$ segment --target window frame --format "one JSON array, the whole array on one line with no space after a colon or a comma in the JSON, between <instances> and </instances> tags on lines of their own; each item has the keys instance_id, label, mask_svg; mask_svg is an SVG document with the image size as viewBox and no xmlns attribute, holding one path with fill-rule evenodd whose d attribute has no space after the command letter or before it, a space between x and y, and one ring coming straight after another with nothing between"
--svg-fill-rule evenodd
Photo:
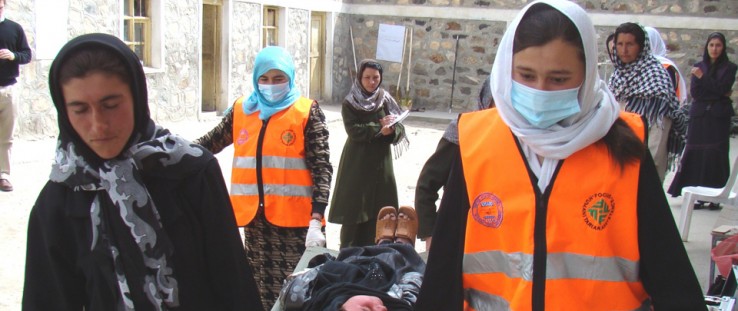
<instances>
[{"instance_id":1,"label":"window frame","mask_svg":"<svg viewBox=\"0 0 738 311\"><path fill-rule=\"evenodd\" d=\"M263 6L262 23L262 47L273 46L280 46L280 19L282 14L280 8L275 6ZM274 12L274 15L271 21L270 21L268 17L270 12ZM269 44L272 42L268 42L269 38L273 39L273 44ZM272 31L272 35L271 37L267 34ZM273 22L273 24L267 24L270 22Z\"/></svg>"},{"instance_id":2,"label":"window frame","mask_svg":"<svg viewBox=\"0 0 738 311\"><path fill-rule=\"evenodd\" d=\"M164 64L163 59L164 43L162 39L162 27L161 23L163 19L162 12L163 0L124 0L120 2L121 21L120 22L120 38L135 52L134 47L138 45L143 46L142 55L138 55L145 69L156 68L163 68ZM145 4L143 11L144 15L135 15L135 1ZM141 38L129 38L130 35L135 36L136 25L142 25L143 29ZM134 15L126 15L126 8L129 12ZM132 41L139 39L143 41ZM128 25L125 24L130 21Z\"/></svg>"}]
</instances>

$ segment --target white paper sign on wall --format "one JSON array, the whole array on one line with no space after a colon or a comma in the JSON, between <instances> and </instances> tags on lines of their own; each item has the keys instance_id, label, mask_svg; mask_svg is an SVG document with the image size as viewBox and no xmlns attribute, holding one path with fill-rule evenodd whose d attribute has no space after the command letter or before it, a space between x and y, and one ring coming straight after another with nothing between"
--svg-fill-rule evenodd
<instances>
[{"instance_id":1,"label":"white paper sign on wall","mask_svg":"<svg viewBox=\"0 0 738 311\"><path fill-rule=\"evenodd\" d=\"M403 49L405 30L405 26L382 24L379 25L376 55L376 60L383 60L400 63L403 57Z\"/></svg>"}]
</instances>

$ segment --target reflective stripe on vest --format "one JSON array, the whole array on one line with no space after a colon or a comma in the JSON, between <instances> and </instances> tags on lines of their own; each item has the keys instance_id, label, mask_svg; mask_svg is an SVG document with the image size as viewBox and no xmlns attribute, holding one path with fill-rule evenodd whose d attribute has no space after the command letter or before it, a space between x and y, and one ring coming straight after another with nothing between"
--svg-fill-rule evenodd
<instances>
[{"instance_id":1,"label":"reflective stripe on vest","mask_svg":"<svg viewBox=\"0 0 738 311\"><path fill-rule=\"evenodd\" d=\"M637 241L637 190L640 162L628 163L622 168L613 162L605 145L597 143L578 151L562 162L552 179L547 193L538 193L534 175L529 175L526 160L509 128L501 119L496 108L462 115L459 121L459 142L464 173L471 205L467 219L462 278L468 310L532 310L534 300L543 302L543 308L550 310L639 310L651 304L639 278L639 253ZM545 253L539 264L534 261L536 221L546 221L538 226L545 229ZM541 293L542 297L533 297L534 268L538 265L545 270L545 293ZM645 132L639 116L621 112L621 116L642 141Z\"/></svg>"},{"instance_id":2,"label":"reflective stripe on vest","mask_svg":"<svg viewBox=\"0 0 738 311\"><path fill-rule=\"evenodd\" d=\"M231 182L231 198L238 225L243 226L249 223L258 212L260 189L257 176L261 173L264 210L266 218L272 224L283 227L306 227L311 217L313 184L311 173L305 161L305 139L304 132L313 100L301 97L292 106L273 115L266 121L259 120L258 112L247 115L243 113L242 103L245 97L241 97L234 104L233 138L234 142L234 153ZM261 154L257 154L261 138ZM263 129L264 122L267 128Z\"/></svg>"}]
</instances>

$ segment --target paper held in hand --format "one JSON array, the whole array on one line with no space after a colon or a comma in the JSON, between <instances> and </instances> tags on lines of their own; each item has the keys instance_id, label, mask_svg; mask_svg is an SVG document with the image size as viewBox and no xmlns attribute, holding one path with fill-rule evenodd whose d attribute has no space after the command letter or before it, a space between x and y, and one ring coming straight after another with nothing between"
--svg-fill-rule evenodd
<instances>
[{"instance_id":1,"label":"paper held in hand","mask_svg":"<svg viewBox=\"0 0 738 311\"><path fill-rule=\"evenodd\" d=\"M401 122L409 116L410 110L407 110L403 112L398 116L397 116L393 122L388 125L391 126Z\"/></svg>"}]
</instances>

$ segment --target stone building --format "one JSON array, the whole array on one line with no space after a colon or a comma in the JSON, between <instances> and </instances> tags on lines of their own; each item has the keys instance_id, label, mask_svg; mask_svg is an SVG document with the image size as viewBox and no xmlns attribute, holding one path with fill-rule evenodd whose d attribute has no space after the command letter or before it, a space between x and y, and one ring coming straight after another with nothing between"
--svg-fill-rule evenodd
<instances>
[{"instance_id":1,"label":"stone building","mask_svg":"<svg viewBox=\"0 0 738 311\"><path fill-rule=\"evenodd\" d=\"M264 45L281 45L292 53L297 66L296 81L303 94L324 103L340 103L350 87L355 70L354 64L364 58L375 58L380 25L400 25L409 30L401 62L380 61L385 65L384 87L395 93L399 88L401 97L412 99L413 106L434 110L465 111L474 105L474 96L490 71L498 43L507 24L528 0L24 0L7 0L6 16L23 25L34 53L34 60L23 67L16 94L21 98L16 135L26 137L42 137L56 135L56 114L48 93L48 71L53 57L64 42L78 35L91 32L111 33L125 40L142 58L147 75L152 116L157 121L193 120L221 114L238 96L252 92L251 74L255 55ZM590 13L602 40L622 22L633 21L659 29L671 52L670 56L684 73L700 58L705 37L712 31L722 31L728 39L728 50L731 60L738 60L738 0L575 0ZM600 59L604 62L604 42L600 42Z\"/></svg>"}]
</instances>

